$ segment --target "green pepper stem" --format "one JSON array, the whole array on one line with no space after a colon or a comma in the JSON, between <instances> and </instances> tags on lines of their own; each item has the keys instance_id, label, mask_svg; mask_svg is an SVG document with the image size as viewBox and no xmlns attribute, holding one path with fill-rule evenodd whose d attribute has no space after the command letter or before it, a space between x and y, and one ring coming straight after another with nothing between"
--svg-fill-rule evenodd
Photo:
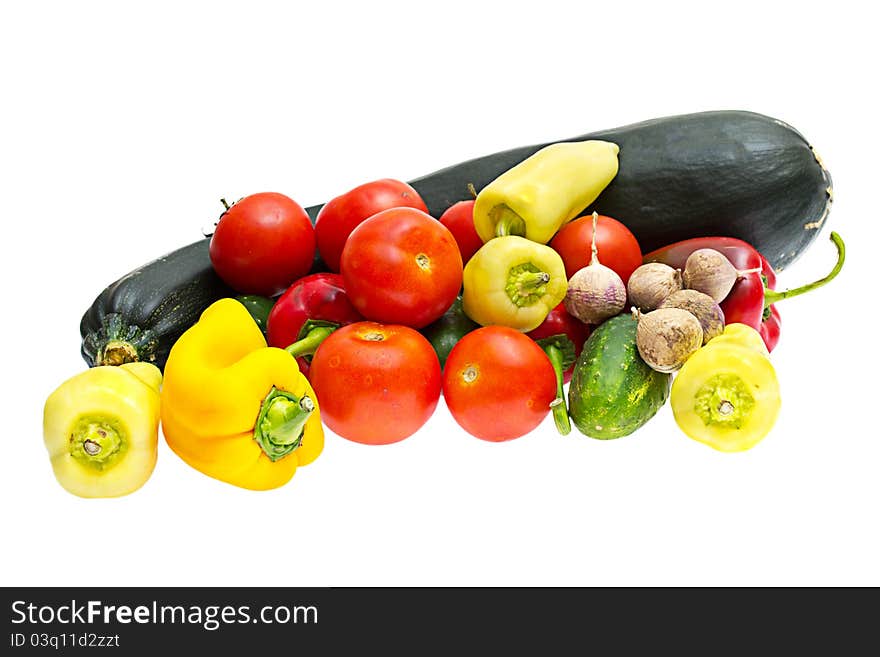
<instances>
[{"instance_id":1,"label":"green pepper stem","mask_svg":"<svg viewBox=\"0 0 880 657\"><path fill-rule=\"evenodd\" d=\"M489 214L495 223L495 237L502 237L511 235L524 237L526 233L526 227L525 220L508 206L502 204L492 208Z\"/></svg>"},{"instance_id":2,"label":"green pepper stem","mask_svg":"<svg viewBox=\"0 0 880 657\"><path fill-rule=\"evenodd\" d=\"M315 410L315 404L308 396L298 397L293 394L273 387L263 402L254 429L254 438L268 458L273 462L279 460L295 450L302 444L306 424Z\"/></svg>"},{"instance_id":3,"label":"green pepper stem","mask_svg":"<svg viewBox=\"0 0 880 657\"><path fill-rule=\"evenodd\" d=\"M836 264L829 274L825 277L814 282L792 289L779 292L765 287L764 294L764 309L768 309L771 305L780 301L786 299L800 295L822 286L834 279L841 270L845 260L845 245L841 237L835 232L831 232L830 238L834 243L837 248L838 254L838 259Z\"/></svg>"},{"instance_id":4,"label":"green pepper stem","mask_svg":"<svg viewBox=\"0 0 880 657\"><path fill-rule=\"evenodd\" d=\"M565 399L563 386L564 382L563 373L563 355L561 350L557 347L553 345L548 345L543 348L553 366L556 377L557 385L557 396L551 403L551 407L556 428L561 435L568 435L571 431L571 426Z\"/></svg>"},{"instance_id":5,"label":"green pepper stem","mask_svg":"<svg viewBox=\"0 0 880 657\"><path fill-rule=\"evenodd\" d=\"M107 470L121 460L127 449L127 436L119 422L108 417L94 416L87 415L80 418L70 431L69 452L72 457L82 465L100 471Z\"/></svg>"},{"instance_id":6,"label":"green pepper stem","mask_svg":"<svg viewBox=\"0 0 880 657\"><path fill-rule=\"evenodd\" d=\"M317 326L309 331L305 336L296 342L286 347L286 351L295 357L313 355L319 346L335 329L335 327L325 326Z\"/></svg>"},{"instance_id":7,"label":"green pepper stem","mask_svg":"<svg viewBox=\"0 0 880 657\"><path fill-rule=\"evenodd\" d=\"M538 272L523 272L516 276L516 284L522 292L529 293L550 281L550 274L540 271Z\"/></svg>"}]
</instances>

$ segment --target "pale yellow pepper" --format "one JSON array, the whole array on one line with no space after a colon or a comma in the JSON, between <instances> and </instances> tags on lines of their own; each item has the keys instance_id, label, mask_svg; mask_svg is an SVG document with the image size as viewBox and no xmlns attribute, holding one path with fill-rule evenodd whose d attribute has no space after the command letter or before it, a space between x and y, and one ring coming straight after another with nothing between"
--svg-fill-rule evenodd
<instances>
[{"instance_id":1,"label":"pale yellow pepper","mask_svg":"<svg viewBox=\"0 0 880 657\"><path fill-rule=\"evenodd\" d=\"M614 143L597 140L566 142L552 144L541 149L531 156L502 174L480 191L476 198L473 211L475 230L485 243L497 236L517 235L542 244L547 243L562 226L576 217L593 202L617 174L619 147Z\"/></svg>"},{"instance_id":2,"label":"pale yellow pepper","mask_svg":"<svg viewBox=\"0 0 880 657\"><path fill-rule=\"evenodd\" d=\"M774 369L763 341L756 330L743 324L731 324L726 327L723 334L712 339L689 358L676 375L671 388L670 403L676 423L687 436L723 452L737 452L751 449L765 438L774 425L781 407L780 387Z\"/></svg>"},{"instance_id":3,"label":"pale yellow pepper","mask_svg":"<svg viewBox=\"0 0 880 657\"><path fill-rule=\"evenodd\" d=\"M152 474L157 458L161 373L156 366L141 361L117 366L99 366L82 372L64 382L46 400L43 417L43 435L56 478L65 489L75 495L88 498L115 497L129 494L142 486Z\"/></svg>"}]
</instances>

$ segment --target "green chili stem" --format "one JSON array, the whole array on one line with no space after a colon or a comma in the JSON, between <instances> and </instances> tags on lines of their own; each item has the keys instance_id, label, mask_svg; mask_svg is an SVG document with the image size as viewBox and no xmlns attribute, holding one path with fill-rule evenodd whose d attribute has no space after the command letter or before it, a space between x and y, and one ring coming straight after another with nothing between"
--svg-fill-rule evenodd
<instances>
[{"instance_id":1,"label":"green chili stem","mask_svg":"<svg viewBox=\"0 0 880 657\"><path fill-rule=\"evenodd\" d=\"M764 306L765 310L771 305L780 301L786 299L800 295L822 286L834 279L841 270L845 260L845 245L841 237L835 232L831 232L830 238L834 243L837 248L838 254L838 259L836 265L826 277L811 283L792 289L779 292L765 287L764 298Z\"/></svg>"},{"instance_id":2,"label":"green chili stem","mask_svg":"<svg viewBox=\"0 0 880 657\"><path fill-rule=\"evenodd\" d=\"M296 342L286 347L286 351L295 357L313 355L319 346L335 329L335 327L323 326L317 326L309 331L305 336Z\"/></svg>"},{"instance_id":3,"label":"green chili stem","mask_svg":"<svg viewBox=\"0 0 880 657\"><path fill-rule=\"evenodd\" d=\"M557 384L557 397L551 404L554 422L558 431L561 435L568 435L571 431L571 427L563 387L564 380L563 375L563 356L562 352L558 347L551 345L546 345L544 349L552 365L556 376Z\"/></svg>"}]
</instances>

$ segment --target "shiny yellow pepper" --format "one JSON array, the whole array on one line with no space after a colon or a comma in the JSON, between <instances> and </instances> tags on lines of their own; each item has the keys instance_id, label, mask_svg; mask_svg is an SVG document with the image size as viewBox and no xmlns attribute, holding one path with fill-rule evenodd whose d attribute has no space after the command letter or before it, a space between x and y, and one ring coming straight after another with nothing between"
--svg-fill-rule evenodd
<instances>
[{"instance_id":1,"label":"shiny yellow pepper","mask_svg":"<svg viewBox=\"0 0 880 657\"><path fill-rule=\"evenodd\" d=\"M311 463L323 450L324 438L316 396L306 378L301 374L294 357L284 350L267 346L262 333L244 306L235 299L221 299L206 309L197 323L185 332L172 348L167 361L161 400L162 430L168 445L188 464L207 475L243 488L261 490L276 488L290 480L299 465Z\"/></svg>"},{"instance_id":2,"label":"shiny yellow pepper","mask_svg":"<svg viewBox=\"0 0 880 657\"><path fill-rule=\"evenodd\" d=\"M597 140L555 143L541 149L531 156L502 174L478 193L473 210L475 230L485 243L497 236L517 235L542 244L546 244L564 224L573 219L596 199L617 173L619 147L614 143Z\"/></svg>"},{"instance_id":3,"label":"shiny yellow pepper","mask_svg":"<svg viewBox=\"0 0 880 657\"><path fill-rule=\"evenodd\" d=\"M722 334L712 339L689 358L676 375L671 388L670 402L675 420L683 432L690 437L722 452L736 452L750 449L764 439L775 423L781 404L779 384L764 343L757 331L743 324L729 324Z\"/></svg>"},{"instance_id":4,"label":"shiny yellow pepper","mask_svg":"<svg viewBox=\"0 0 880 657\"><path fill-rule=\"evenodd\" d=\"M561 302L568 290L564 264L559 254L550 247L516 236L493 238L477 251L464 267L462 304L464 312L474 321L484 326L500 325L526 332L532 330L541 324L552 309Z\"/></svg>"}]
</instances>

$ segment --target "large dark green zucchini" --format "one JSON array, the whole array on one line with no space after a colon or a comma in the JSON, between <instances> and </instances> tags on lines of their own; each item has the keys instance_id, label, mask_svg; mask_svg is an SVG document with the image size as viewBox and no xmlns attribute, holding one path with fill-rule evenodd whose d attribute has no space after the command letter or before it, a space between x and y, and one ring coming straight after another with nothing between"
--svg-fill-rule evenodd
<instances>
[{"instance_id":1,"label":"large dark green zucchini","mask_svg":"<svg viewBox=\"0 0 880 657\"><path fill-rule=\"evenodd\" d=\"M644 252L687 238L717 235L732 236L751 243L777 270L794 261L815 238L831 207L831 178L805 138L791 126L770 117L744 111L718 111L667 117L558 141L601 139L619 144L619 173L590 209L622 221L634 233ZM422 177L411 183L423 198L431 214L438 217L450 204L468 197L466 185L473 182L477 190L547 144L537 144L477 158Z\"/></svg>"},{"instance_id":2,"label":"large dark green zucchini","mask_svg":"<svg viewBox=\"0 0 880 657\"><path fill-rule=\"evenodd\" d=\"M220 279L213 270L208 253L208 240L201 240L166 255L131 272L113 283L100 293L81 319L82 354L88 365L115 365L135 361L151 362L163 369L171 347L181 334L195 322L206 307L219 298L235 294Z\"/></svg>"},{"instance_id":3,"label":"large dark green zucchini","mask_svg":"<svg viewBox=\"0 0 880 657\"><path fill-rule=\"evenodd\" d=\"M805 139L794 128L769 117L743 111L718 111L662 118L563 140L605 139L620 145L619 173L590 209L619 219L633 231L644 252L690 237L721 235L737 237L754 245L778 270L794 260L815 239L831 205L831 178ZM231 293L211 271L207 238L177 250L125 276L102 292L82 319L83 355L90 365L134 357L162 364L172 343L214 299ZM468 182L479 189L544 146L537 144L480 157L411 181L433 216L438 217L453 203L468 197ZM313 223L321 204L306 209ZM325 270L318 255L312 271Z\"/></svg>"}]
</instances>

